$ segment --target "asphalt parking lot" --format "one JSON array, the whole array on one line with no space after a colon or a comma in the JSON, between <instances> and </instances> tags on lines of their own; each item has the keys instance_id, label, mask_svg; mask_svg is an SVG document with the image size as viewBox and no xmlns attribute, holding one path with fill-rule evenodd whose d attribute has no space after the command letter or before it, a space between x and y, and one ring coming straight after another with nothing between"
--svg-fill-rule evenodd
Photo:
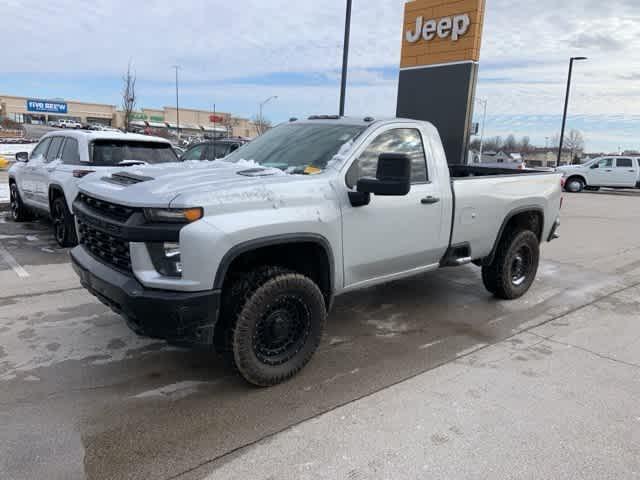
<instances>
[{"instance_id":1,"label":"asphalt parking lot","mask_svg":"<svg viewBox=\"0 0 640 480\"><path fill-rule=\"evenodd\" d=\"M353 445L377 450L362 440L374 438L373 426L385 420L366 416L387 404L398 429L404 421L425 422L427 431L424 444L410 435L385 432L399 446L411 439L405 451L408 463L426 454L431 465L477 462L469 452L475 444L499 446L492 453L506 452L505 463L519 458L508 453L541 429L560 429L576 462L584 468L573 478L629 478L640 474L640 328L631 323L640 318L640 194L625 192L600 192L565 196L560 240L544 246L538 279L528 295L514 302L495 301L483 288L477 267L450 269L340 297L331 313L322 347L308 367L293 380L270 389L251 388L229 370L215 354L188 352L133 335L122 320L81 289L64 250L56 246L46 221L17 224L0 215L0 479L117 479L288 478L313 478L314 461L324 461L324 478L420 478L390 474L384 466L395 459L390 452L375 465ZM560 352L543 342L561 331L566 340L576 334L591 347L582 349L584 369L595 372L593 379L565 372L565 384L581 382L571 414L602 433L602 442L615 448L585 448L584 436L594 435L591 430L583 432L555 420L543 392L545 379L536 373L534 362L563 362ZM448 438L462 437L465 429L439 425L440 419L424 417L424 412L456 406L455 397L437 396L446 383L459 392L468 422L496 426L504 413L479 401L490 385L472 364L482 355L492 357L485 362L504 381L494 392L538 399L536 406L517 414L530 422L454 445ZM527 456L533 470L505 473L498 457L490 460L498 466L488 478L571 478L571 474L545 469L564 458ZM407 410L407 405L393 401L409 391L423 399L423 410ZM510 376L516 355L531 355L532 364L518 363L521 375ZM368 465L368 469L353 469L354 458ZM337 448L349 449L349 460L333 451ZM610 358L617 363L600 376ZM582 324L570 319L583 314ZM434 475L429 478L454 478L450 475ZM613 333L617 341L604 341ZM325 468L334 461L336 470Z\"/></svg>"}]
</instances>

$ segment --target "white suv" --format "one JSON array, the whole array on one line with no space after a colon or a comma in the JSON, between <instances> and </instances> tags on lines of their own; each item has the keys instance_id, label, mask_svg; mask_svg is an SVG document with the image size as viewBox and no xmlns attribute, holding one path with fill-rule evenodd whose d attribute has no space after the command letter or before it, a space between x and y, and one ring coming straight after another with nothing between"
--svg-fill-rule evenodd
<instances>
[{"instance_id":1,"label":"white suv","mask_svg":"<svg viewBox=\"0 0 640 480\"><path fill-rule=\"evenodd\" d=\"M52 122L49 122L50 126L52 126L60 128L66 128L77 129L82 128L82 124L74 120L66 119L59 119Z\"/></svg>"},{"instance_id":2,"label":"white suv","mask_svg":"<svg viewBox=\"0 0 640 480\"><path fill-rule=\"evenodd\" d=\"M72 204L78 193L77 184L84 175L111 167L176 162L178 159L170 143L162 138L117 132L101 132L81 131L63 132L57 131L45 135L31 153L23 152L16 154L16 163L9 169L9 179L11 214L14 221L23 221L29 219L32 213L42 213L50 216L53 221L56 241L63 247L72 246L76 244L76 235L72 209Z\"/></svg>"}]
</instances>

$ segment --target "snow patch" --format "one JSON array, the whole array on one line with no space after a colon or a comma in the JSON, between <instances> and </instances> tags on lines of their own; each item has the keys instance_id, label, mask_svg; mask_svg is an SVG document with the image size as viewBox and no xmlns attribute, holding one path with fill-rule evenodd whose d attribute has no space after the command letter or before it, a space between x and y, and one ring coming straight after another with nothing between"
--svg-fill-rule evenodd
<instances>
[{"instance_id":1,"label":"snow patch","mask_svg":"<svg viewBox=\"0 0 640 480\"><path fill-rule=\"evenodd\" d=\"M204 384L212 382L196 381L183 381L177 383L166 385L152 390L146 391L134 396L133 398L143 399L146 398L165 398L173 400L177 400L185 397L197 392L198 389Z\"/></svg>"},{"instance_id":2,"label":"snow patch","mask_svg":"<svg viewBox=\"0 0 640 480\"><path fill-rule=\"evenodd\" d=\"M354 144L354 140L352 139L342 145L337 153L333 156L331 160L329 160L326 167L327 169L332 168L339 168L340 164L345 160L352 149Z\"/></svg>"},{"instance_id":3,"label":"snow patch","mask_svg":"<svg viewBox=\"0 0 640 480\"><path fill-rule=\"evenodd\" d=\"M38 143L33 143L31 144L0 144L0 156L13 156L19 152L26 152L30 153L35 147Z\"/></svg>"},{"instance_id":4,"label":"snow patch","mask_svg":"<svg viewBox=\"0 0 640 480\"><path fill-rule=\"evenodd\" d=\"M8 184L6 184L2 183L1 185L0 183L0 203L8 203L10 199L10 195L9 188Z\"/></svg>"}]
</instances>

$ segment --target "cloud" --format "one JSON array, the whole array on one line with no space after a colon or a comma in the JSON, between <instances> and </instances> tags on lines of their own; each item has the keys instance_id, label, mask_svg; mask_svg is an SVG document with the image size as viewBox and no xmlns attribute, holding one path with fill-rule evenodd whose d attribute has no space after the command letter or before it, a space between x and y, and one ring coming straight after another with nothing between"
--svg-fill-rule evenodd
<instances>
[{"instance_id":1,"label":"cloud","mask_svg":"<svg viewBox=\"0 0 640 480\"><path fill-rule=\"evenodd\" d=\"M611 36L600 33L581 33L570 41L570 45L576 48L585 49L594 48L606 52L620 50L624 47L624 43Z\"/></svg>"},{"instance_id":2,"label":"cloud","mask_svg":"<svg viewBox=\"0 0 640 480\"><path fill-rule=\"evenodd\" d=\"M131 58L138 76L139 94L145 106L171 105L174 100L172 64L180 64L181 91L185 106L209 108L214 102L225 110L253 116L258 102L271 95L279 95L278 101L269 103L268 112L275 121L310 113L333 113L337 109L344 20L344 0L326 0L322 2L279 0L193 0L169 1L92 0L86 3L75 0L4 0L0 5L4 39L19 39L9 48L4 48L0 60L0 92L32 96L47 95L119 103L120 76ZM560 6L556 0L520 1L492 0L487 3L478 95L488 98L492 115L525 115L520 126L525 129L528 116L558 114L562 110L569 57L581 54L591 59L575 66L570 111L574 116L631 115L640 110L640 92L636 72L640 71L640 2L636 0L564 0ZM404 0L353 0L353 15L347 112L359 115L391 116L395 110ZM612 137L619 134L609 122Z\"/></svg>"}]
</instances>

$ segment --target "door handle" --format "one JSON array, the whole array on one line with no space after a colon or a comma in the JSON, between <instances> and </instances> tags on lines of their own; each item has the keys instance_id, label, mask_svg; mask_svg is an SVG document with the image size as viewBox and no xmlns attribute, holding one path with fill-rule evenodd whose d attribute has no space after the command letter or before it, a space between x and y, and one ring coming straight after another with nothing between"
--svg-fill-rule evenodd
<instances>
[{"instance_id":1,"label":"door handle","mask_svg":"<svg viewBox=\"0 0 640 480\"><path fill-rule=\"evenodd\" d=\"M434 204L439 202L440 200L441 199L433 196L428 196L426 197L421 199L421 204L426 204L424 205L430 204Z\"/></svg>"},{"instance_id":2,"label":"door handle","mask_svg":"<svg viewBox=\"0 0 640 480\"><path fill-rule=\"evenodd\" d=\"M610 169L607 169L603 171L607 172L612 172L612 170Z\"/></svg>"},{"instance_id":3,"label":"door handle","mask_svg":"<svg viewBox=\"0 0 640 480\"><path fill-rule=\"evenodd\" d=\"M635 173L635 170L628 170L628 172Z\"/></svg>"}]
</instances>

